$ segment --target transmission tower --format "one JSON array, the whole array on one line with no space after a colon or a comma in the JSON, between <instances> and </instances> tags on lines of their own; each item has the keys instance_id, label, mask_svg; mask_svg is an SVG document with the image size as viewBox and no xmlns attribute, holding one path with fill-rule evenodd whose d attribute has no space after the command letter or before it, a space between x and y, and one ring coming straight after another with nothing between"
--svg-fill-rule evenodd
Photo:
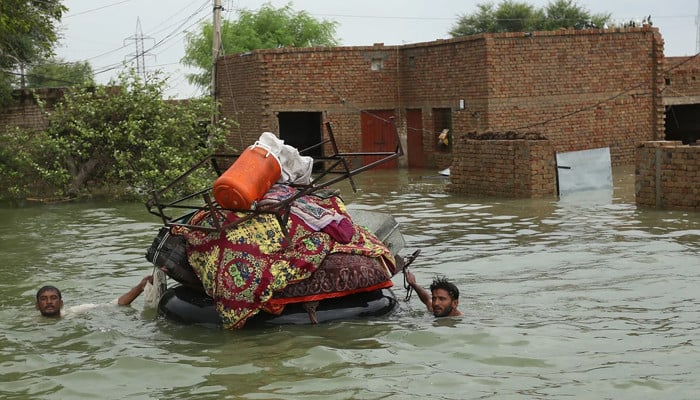
<instances>
[{"instance_id":1,"label":"transmission tower","mask_svg":"<svg viewBox=\"0 0 700 400\"><path fill-rule=\"evenodd\" d=\"M151 37L144 37L141 29L140 18L137 17L136 34L125 39L124 43L126 46L126 42L133 41L136 48L136 52L127 55L127 62L136 61L136 70L138 75L145 79L146 79L145 56L147 55L152 57L156 56L146 53L144 46L144 40L155 40Z\"/></svg>"}]
</instances>

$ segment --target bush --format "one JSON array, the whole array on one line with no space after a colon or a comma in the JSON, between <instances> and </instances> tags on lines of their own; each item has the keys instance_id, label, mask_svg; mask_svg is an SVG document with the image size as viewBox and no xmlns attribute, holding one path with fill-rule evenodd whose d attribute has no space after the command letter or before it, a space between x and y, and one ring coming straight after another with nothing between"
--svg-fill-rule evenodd
<instances>
[{"instance_id":1,"label":"bush","mask_svg":"<svg viewBox=\"0 0 700 400\"><path fill-rule=\"evenodd\" d=\"M4 132L0 140L9 144L0 150L0 182L6 186L8 199L28 197L98 197L113 199L127 199L142 198L153 190L160 189L200 160L223 146L228 127L227 121L223 120L214 125L210 124L212 105L209 99L196 99L185 101L163 100L163 89L166 82L155 76L145 82L131 72L120 75L118 83L108 86L72 89L49 115L49 126L44 132L28 132L17 129Z\"/></svg>"}]
</instances>

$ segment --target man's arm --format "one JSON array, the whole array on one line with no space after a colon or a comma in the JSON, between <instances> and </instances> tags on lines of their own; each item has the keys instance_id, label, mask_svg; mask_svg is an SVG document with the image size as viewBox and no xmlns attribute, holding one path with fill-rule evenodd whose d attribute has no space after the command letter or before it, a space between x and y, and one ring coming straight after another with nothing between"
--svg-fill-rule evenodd
<instances>
[{"instance_id":1,"label":"man's arm","mask_svg":"<svg viewBox=\"0 0 700 400\"><path fill-rule=\"evenodd\" d=\"M126 293L118 298L117 304L121 305L129 305L143 292L145 287L148 282L152 284L153 280L152 275L146 275L139 283L139 284L134 287Z\"/></svg>"},{"instance_id":2,"label":"man's arm","mask_svg":"<svg viewBox=\"0 0 700 400\"><path fill-rule=\"evenodd\" d=\"M406 280L409 285L415 290L418 295L420 299L426 306L429 312L432 312L432 297L431 293L421 286L416 283L415 277L410 271L406 270L404 272L406 276Z\"/></svg>"}]
</instances>

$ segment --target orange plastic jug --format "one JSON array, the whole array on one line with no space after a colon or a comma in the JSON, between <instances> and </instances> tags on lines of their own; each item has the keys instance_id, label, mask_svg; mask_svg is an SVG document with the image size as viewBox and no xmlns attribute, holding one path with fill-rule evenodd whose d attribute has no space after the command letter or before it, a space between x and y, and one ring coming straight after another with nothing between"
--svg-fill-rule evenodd
<instances>
[{"instance_id":1,"label":"orange plastic jug","mask_svg":"<svg viewBox=\"0 0 700 400\"><path fill-rule=\"evenodd\" d=\"M230 209L248 210L254 208L257 201L261 199L271 187L281 176L281 166L275 155L264 145L257 143L246 148L232 165L220 176L215 181L213 187L213 195L220 206Z\"/></svg>"}]
</instances>

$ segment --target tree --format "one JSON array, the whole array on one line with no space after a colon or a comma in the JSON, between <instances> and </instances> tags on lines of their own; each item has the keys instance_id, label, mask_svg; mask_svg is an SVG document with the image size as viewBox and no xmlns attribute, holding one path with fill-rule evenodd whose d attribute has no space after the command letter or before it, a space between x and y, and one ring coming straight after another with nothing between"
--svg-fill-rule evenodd
<instances>
[{"instance_id":1,"label":"tree","mask_svg":"<svg viewBox=\"0 0 700 400\"><path fill-rule=\"evenodd\" d=\"M312 17L304 11L298 12L293 11L290 4L277 9L267 2L256 12L248 10L241 10L237 20L229 21L223 21L221 31L222 54L232 54L267 48L292 47L336 46L338 43L334 36L337 23L325 20L319 21ZM211 81L212 53L212 34L213 28L211 22L204 22L199 32L189 33L186 37L186 46L185 55L182 61L185 65L199 68L202 72L188 75L189 82L203 88L207 88Z\"/></svg>"},{"instance_id":2,"label":"tree","mask_svg":"<svg viewBox=\"0 0 700 400\"><path fill-rule=\"evenodd\" d=\"M596 27L602 27L610 21L611 14L607 13L591 14L585 9L576 5L576 3L570 0L558 0L548 4L545 10L547 17L545 21L544 30L555 30L561 28L571 28L582 29Z\"/></svg>"},{"instance_id":3,"label":"tree","mask_svg":"<svg viewBox=\"0 0 700 400\"><path fill-rule=\"evenodd\" d=\"M94 86L94 77L92 68L89 62L69 62L59 59L52 58L34 63L29 68L26 75L27 81L27 86L33 88L56 87L79 86Z\"/></svg>"},{"instance_id":4,"label":"tree","mask_svg":"<svg viewBox=\"0 0 700 400\"><path fill-rule=\"evenodd\" d=\"M68 9L58 0L29 1L25 0L1 0L0 6L0 108L9 101L9 95L11 88L17 84L20 73L16 72L19 68L36 60L44 58L52 54L53 47L59 38L57 33L59 24L64 13Z\"/></svg>"},{"instance_id":5,"label":"tree","mask_svg":"<svg viewBox=\"0 0 700 400\"><path fill-rule=\"evenodd\" d=\"M228 128L225 120L209 125L211 102L207 99L196 99L185 102L164 100L163 93L166 82L157 76L150 77L146 83L132 71L121 74L116 86L73 87L50 114L48 129L40 132L27 132L16 129L0 133L0 185L7 189L2 193L15 199L28 196L49 197L79 197L100 195L112 198L132 198L162 187L223 145ZM192 188L181 188L186 191Z\"/></svg>"},{"instance_id":6,"label":"tree","mask_svg":"<svg viewBox=\"0 0 700 400\"><path fill-rule=\"evenodd\" d=\"M578 6L573 0L558 0L551 2L543 9L538 9L524 2L519 2L511 0L504 0L496 6L492 3L477 4L477 13L460 15L458 20L449 33L454 37L464 36L481 33L518 32L545 30L555 30L561 28L570 28L583 29L598 26L602 27L610 18L610 14L591 14L585 8Z\"/></svg>"}]
</instances>

